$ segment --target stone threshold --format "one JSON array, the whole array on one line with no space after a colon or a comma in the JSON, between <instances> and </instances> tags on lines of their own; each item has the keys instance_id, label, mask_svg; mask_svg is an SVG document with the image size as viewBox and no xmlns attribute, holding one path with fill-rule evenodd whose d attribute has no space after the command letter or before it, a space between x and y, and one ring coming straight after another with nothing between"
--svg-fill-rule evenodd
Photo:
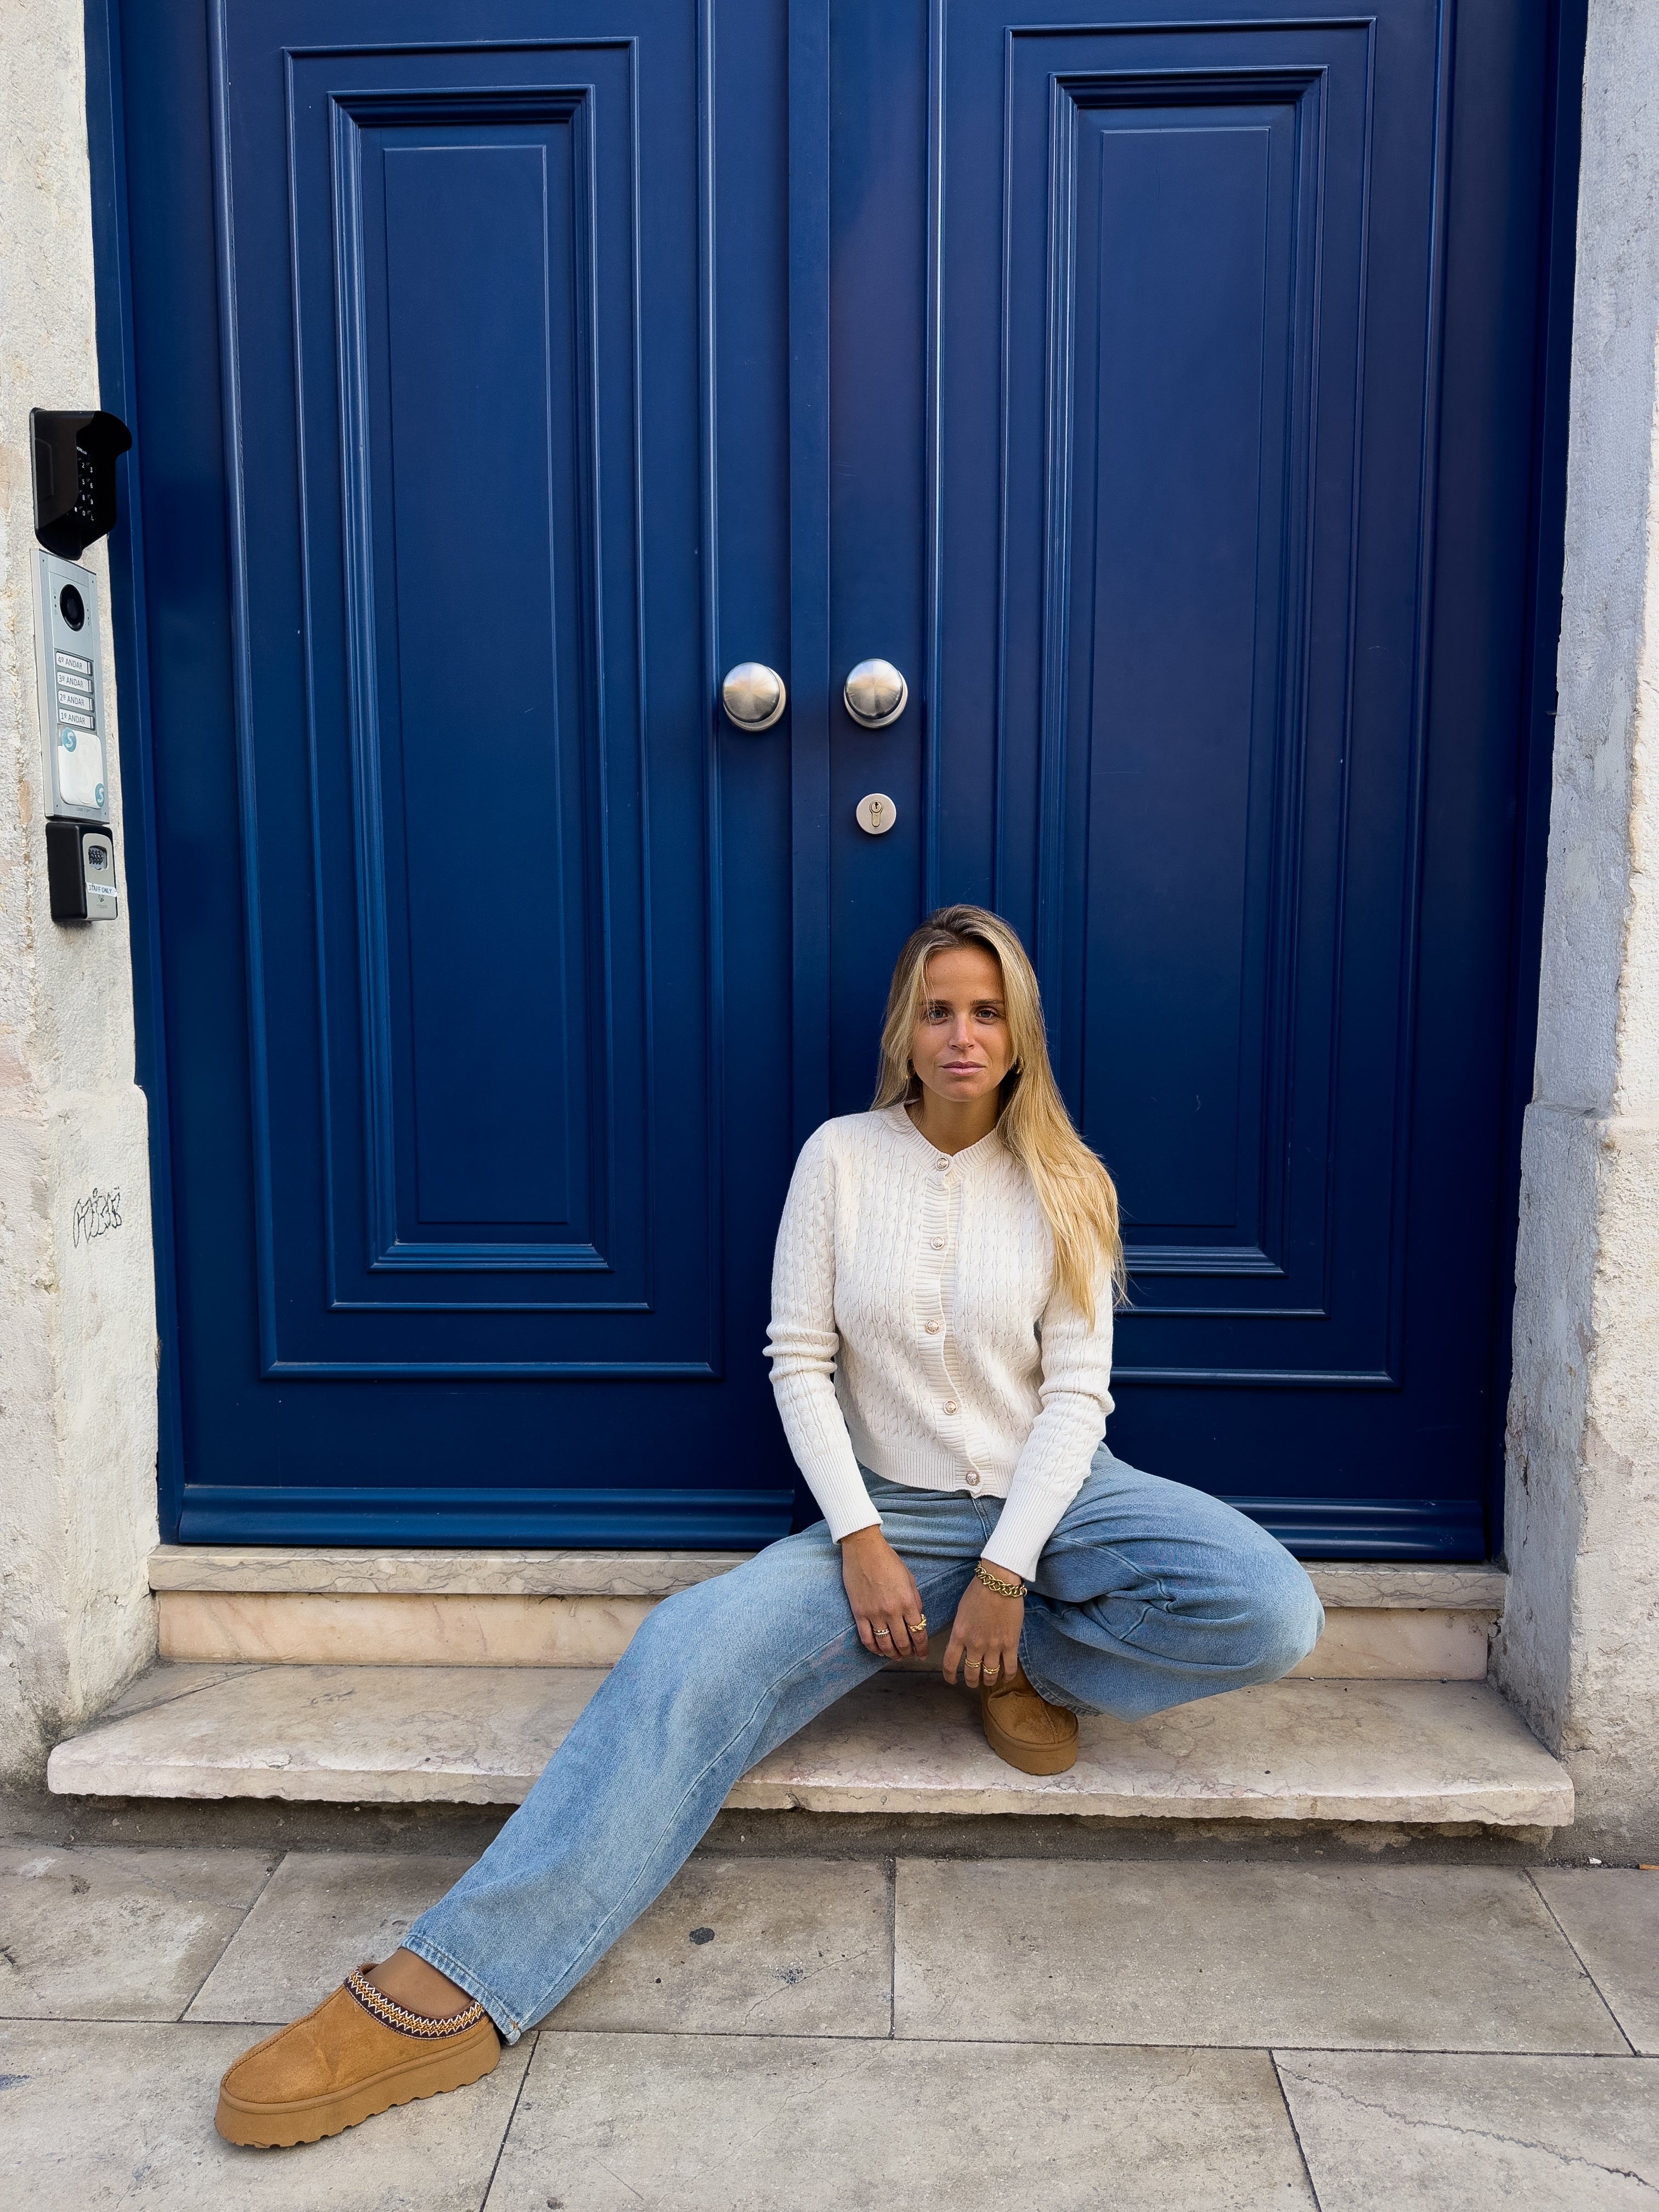
<instances>
[{"instance_id":1,"label":"stone threshold","mask_svg":"<svg viewBox=\"0 0 1659 2212\"><path fill-rule=\"evenodd\" d=\"M160 1650L164 1659L192 1663L589 1667L613 1664L647 1611L664 1597L740 1564L748 1555L721 1553L444 1552L166 1546L149 1555L149 1583L158 1597ZM1310 1567L1328 1614L1327 1632L1297 1674L1322 1679L1480 1680L1486 1676L1490 1630L1501 1613L1507 1577L1497 1567L1335 1561Z\"/></svg>"},{"instance_id":2,"label":"stone threshold","mask_svg":"<svg viewBox=\"0 0 1659 2212\"><path fill-rule=\"evenodd\" d=\"M1060 1778L1028 1778L999 1761L983 1741L975 1698L939 1680L893 1671L865 1685L761 1763L730 1794L727 1809L861 1814L1006 1814L1133 1818L1557 1826L1572 1819L1571 1780L1489 1685L1470 1682L1291 1680L1203 1700L1138 1724L1085 1717L1077 1766ZM318 1803L512 1805L520 1802L603 1678L603 1669L298 1666L206 1668L161 1664L137 1683L106 1718L52 1753L47 1784L58 1795L180 1800L260 1797Z\"/></svg>"},{"instance_id":3,"label":"stone threshold","mask_svg":"<svg viewBox=\"0 0 1659 2212\"><path fill-rule=\"evenodd\" d=\"M681 1551L452 1550L159 1545L146 1562L151 1591L373 1595L401 1593L481 1595L582 1595L659 1598L744 1564L752 1553ZM1508 1577L1503 1567L1479 1564L1319 1561L1308 1569L1325 1606L1380 1609L1430 1608L1502 1613Z\"/></svg>"}]
</instances>

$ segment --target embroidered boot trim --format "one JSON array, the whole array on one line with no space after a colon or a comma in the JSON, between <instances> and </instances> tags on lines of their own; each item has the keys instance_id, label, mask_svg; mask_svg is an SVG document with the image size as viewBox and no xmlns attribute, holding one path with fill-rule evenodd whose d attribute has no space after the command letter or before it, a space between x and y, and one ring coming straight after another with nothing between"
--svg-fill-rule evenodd
<instances>
[{"instance_id":1,"label":"embroidered boot trim","mask_svg":"<svg viewBox=\"0 0 1659 2212\"><path fill-rule=\"evenodd\" d=\"M354 1970L345 1978L344 1988L362 2007L385 2025L404 2034L428 2039L443 2039L462 2033L486 2017L486 2008L476 1999L465 2011L451 2018L438 2020L415 2014L397 2004L366 1980L363 1969Z\"/></svg>"}]
</instances>

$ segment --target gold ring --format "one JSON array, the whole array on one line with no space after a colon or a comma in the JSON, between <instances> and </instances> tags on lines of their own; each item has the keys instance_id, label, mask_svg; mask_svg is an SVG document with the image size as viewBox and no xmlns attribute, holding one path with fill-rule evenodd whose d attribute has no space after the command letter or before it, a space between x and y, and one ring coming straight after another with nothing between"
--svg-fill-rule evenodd
<instances>
[{"instance_id":1,"label":"gold ring","mask_svg":"<svg viewBox=\"0 0 1659 2212\"><path fill-rule=\"evenodd\" d=\"M921 1620L916 1622L905 1624L908 1631L911 1632L925 1632L927 1626L927 1622L925 1615Z\"/></svg>"},{"instance_id":2,"label":"gold ring","mask_svg":"<svg viewBox=\"0 0 1659 2212\"><path fill-rule=\"evenodd\" d=\"M873 1632L874 1636L878 1639L884 1637L890 1638L891 1632L885 1628L878 1628Z\"/></svg>"}]
</instances>

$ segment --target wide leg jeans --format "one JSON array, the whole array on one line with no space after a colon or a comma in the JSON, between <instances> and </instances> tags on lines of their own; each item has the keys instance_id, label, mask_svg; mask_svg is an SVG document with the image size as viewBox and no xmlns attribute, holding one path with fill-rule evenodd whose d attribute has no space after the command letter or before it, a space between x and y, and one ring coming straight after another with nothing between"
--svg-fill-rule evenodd
<instances>
[{"instance_id":1,"label":"wide leg jeans","mask_svg":"<svg viewBox=\"0 0 1659 2212\"><path fill-rule=\"evenodd\" d=\"M822 1522L653 1609L519 1809L482 1857L409 1931L404 1944L481 2002L510 2043L555 2007L672 1880L742 1774L884 1664L860 1646L843 1589L839 1551ZM1083 1486L1044 1548L1027 1601L1020 1655L1028 1678L1053 1703L1129 1719L1283 1674L1311 1649L1324 1625L1321 1604L1304 1569L1256 1524L1207 1495L1127 1467L1103 1445ZM916 1577L935 1660L941 1656L955 1610L1000 1516L1000 1499L909 1488L866 1476L886 1536Z\"/></svg>"}]
</instances>

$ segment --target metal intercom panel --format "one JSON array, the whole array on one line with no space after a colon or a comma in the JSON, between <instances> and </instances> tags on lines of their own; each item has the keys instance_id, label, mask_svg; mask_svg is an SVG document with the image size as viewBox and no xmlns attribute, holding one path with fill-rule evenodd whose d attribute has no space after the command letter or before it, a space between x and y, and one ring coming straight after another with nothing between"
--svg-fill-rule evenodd
<instances>
[{"instance_id":1,"label":"metal intercom panel","mask_svg":"<svg viewBox=\"0 0 1659 2212\"><path fill-rule=\"evenodd\" d=\"M40 722L43 733L46 817L107 823L109 809L97 582L91 571L44 550L35 550L36 648Z\"/></svg>"}]
</instances>

